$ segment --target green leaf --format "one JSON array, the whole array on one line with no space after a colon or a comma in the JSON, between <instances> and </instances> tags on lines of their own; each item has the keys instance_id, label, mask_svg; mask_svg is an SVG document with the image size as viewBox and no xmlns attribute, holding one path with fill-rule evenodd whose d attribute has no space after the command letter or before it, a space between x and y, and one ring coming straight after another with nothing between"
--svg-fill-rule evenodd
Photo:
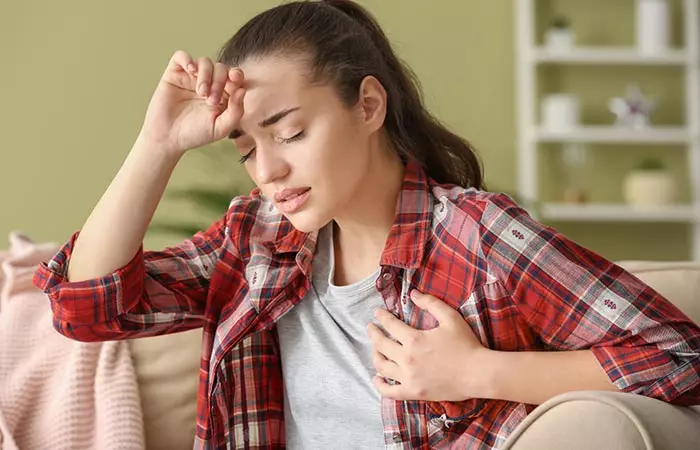
<instances>
[{"instance_id":1,"label":"green leaf","mask_svg":"<svg viewBox=\"0 0 700 450\"><path fill-rule=\"evenodd\" d=\"M223 212L227 210L232 199L239 194L235 189L231 189L231 192L221 189L199 188L183 188L168 191L166 197L172 199L189 201L198 207L215 212Z\"/></svg>"},{"instance_id":2,"label":"green leaf","mask_svg":"<svg viewBox=\"0 0 700 450\"><path fill-rule=\"evenodd\" d=\"M196 234L197 232L202 231L207 228L195 224L181 223L176 223L154 222L149 226L148 231L151 232L166 234L171 234L186 237L190 237Z\"/></svg>"},{"instance_id":3,"label":"green leaf","mask_svg":"<svg viewBox=\"0 0 700 450\"><path fill-rule=\"evenodd\" d=\"M659 171L665 169L665 165L661 160L657 158L653 158L649 157L642 160L637 166L637 170L646 171Z\"/></svg>"}]
</instances>

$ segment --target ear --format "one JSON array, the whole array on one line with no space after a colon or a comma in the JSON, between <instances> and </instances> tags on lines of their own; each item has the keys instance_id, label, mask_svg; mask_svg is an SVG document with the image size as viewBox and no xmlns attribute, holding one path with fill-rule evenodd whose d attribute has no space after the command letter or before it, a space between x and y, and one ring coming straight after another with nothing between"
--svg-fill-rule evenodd
<instances>
[{"instance_id":1,"label":"ear","mask_svg":"<svg viewBox=\"0 0 700 450\"><path fill-rule=\"evenodd\" d=\"M368 131L373 132L379 130L383 125L385 120L387 108L387 93L380 81L374 76L368 75L363 79L359 88L359 94L357 106L361 121L368 129Z\"/></svg>"}]
</instances>

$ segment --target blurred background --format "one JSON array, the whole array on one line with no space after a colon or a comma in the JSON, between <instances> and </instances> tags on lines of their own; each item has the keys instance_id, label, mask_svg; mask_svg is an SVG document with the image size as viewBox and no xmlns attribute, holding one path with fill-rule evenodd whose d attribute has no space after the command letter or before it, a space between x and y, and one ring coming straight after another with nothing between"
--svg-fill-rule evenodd
<instances>
[{"instance_id":1,"label":"blurred background","mask_svg":"<svg viewBox=\"0 0 700 450\"><path fill-rule=\"evenodd\" d=\"M449 127L469 140L479 149L489 190L509 192L542 221L610 259L677 260L697 258L698 188L700 173L697 48L697 14L697 0L439 0L361 0L378 18L400 56L414 69L422 83L427 107ZM0 75L0 248L10 230L20 230L36 241L63 242L81 226L127 155L139 130L151 94L173 51L183 48L195 56L215 56L220 46L250 17L280 2L275 0L148 1L14 0L0 2L0 48L3 59ZM224 213L227 199L252 187L228 146L217 144L187 154L177 169L144 243L150 249L180 242L187 230L203 227Z\"/></svg>"}]
</instances>

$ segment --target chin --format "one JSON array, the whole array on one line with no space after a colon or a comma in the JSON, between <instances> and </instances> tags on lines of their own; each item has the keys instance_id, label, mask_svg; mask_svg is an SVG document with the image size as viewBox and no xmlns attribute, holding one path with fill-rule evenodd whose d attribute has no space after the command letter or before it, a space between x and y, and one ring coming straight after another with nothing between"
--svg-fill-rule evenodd
<instances>
[{"instance_id":1,"label":"chin","mask_svg":"<svg viewBox=\"0 0 700 450\"><path fill-rule=\"evenodd\" d=\"M304 233L310 233L319 230L329 223L331 219L327 219L312 211L303 211L298 213L289 215L285 215L294 227L296 229Z\"/></svg>"}]
</instances>

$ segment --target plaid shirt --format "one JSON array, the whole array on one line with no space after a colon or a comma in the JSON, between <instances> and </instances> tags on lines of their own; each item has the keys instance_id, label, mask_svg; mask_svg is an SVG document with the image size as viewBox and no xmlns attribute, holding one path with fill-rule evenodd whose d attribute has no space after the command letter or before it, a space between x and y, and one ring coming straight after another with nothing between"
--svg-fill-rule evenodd
<instances>
[{"instance_id":1,"label":"plaid shirt","mask_svg":"<svg viewBox=\"0 0 700 450\"><path fill-rule=\"evenodd\" d=\"M407 295L414 288L443 300L461 313L484 346L503 351L533 351L591 349L615 386L622 391L644 395L679 404L700 404L700 329L667 300L621 268L537 222L504 195L433 183L414 162L407 165L393 225L381 261L381 271L375 284L389 311L416 329L429 329L437 325L433 316L421 313ZM283 378L275 322L303 298L308 288L317 234L297 231L257 189L249 196L234 199L225 217L181 245L156 252L140 252L124 267L102 278L79 282L66 281L67 266L77 233L52 259L38 267L34 281L50 298L56 330L69 337L85 341L126 339L176 332L198 327L204 327L195 448L273 449L285 447ZM506 401L475 398L459 402L396 401L382 398L382 419L386 449L431 448L489 449L499 447L535 406Z\"/></svg>"}]
</instances>

